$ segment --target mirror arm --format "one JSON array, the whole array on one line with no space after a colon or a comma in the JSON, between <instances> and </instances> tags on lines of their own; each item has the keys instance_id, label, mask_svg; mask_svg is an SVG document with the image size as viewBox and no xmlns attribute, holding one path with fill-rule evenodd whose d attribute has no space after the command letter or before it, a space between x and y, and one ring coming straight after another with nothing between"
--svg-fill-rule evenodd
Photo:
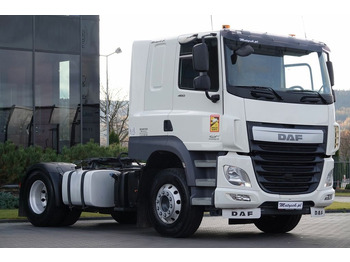
<instances>
[{"instance_id":1,"label":"mirror arm","mask_svg":"<svg viewBox=\"0 0 350 262\"><path fill-rule=\"evenodd\" d=\"M210 34L203 35L201 38L202 43L205 43L205 37L215 36L218 34L214 33L208 33Z\"/></svg>"},{"instance_id":2,"label":"mirror arm","mask_svg":"<svg viewBox=\"0 0 350 262\"><path fill-rule=\"evenodd\" d=\"M206 97L214 103L215 103L220 100L220 96L219 94L215 94L211 96L210 96L208 91L205 91L205 93Z\"/></svg>"}]
</instances>

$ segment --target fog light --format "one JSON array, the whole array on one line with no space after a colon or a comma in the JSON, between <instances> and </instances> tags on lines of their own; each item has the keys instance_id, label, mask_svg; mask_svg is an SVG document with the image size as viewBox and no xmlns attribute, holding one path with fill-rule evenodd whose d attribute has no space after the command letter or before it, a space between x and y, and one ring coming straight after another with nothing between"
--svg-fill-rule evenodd
<instances>
[{"instance_id":1,"label":"fog light","mask_svg":"<svg viewBox=\"0 0 350 262\"><path fill-rule=\"evenodd\" d=\"M242 201L251 201L251 199L249 195L237 194L229 194L233 200Z\"/></svg>"},{"instance_id":2,"label":"fog light","mask_svg":"<svg viewBox=\"0 0 350 262\"><path fill-rule=\"evenodd\" d=\"M333 168L328 174L326 178L326 180L324 186L325 187L332 187L333 185Z\"/></svg>"},{"instance_id":3,"label":"fog light","mask_svg":"<svg viewBox=\"0 0 350 262\"><path fill-rule=\"evenodd\" d=\"M326 201L334 199L333 198L333 194L330 194L326 195L325 199L324 200Z\"/></svg>"},{"instance_id":4,"label":"fog light","mask_svg":"<svg viewBox=\"0 0 350 262\"><path fill-rule=\"evenodd\" d=\"M224 174L227 181L233 185L243 187L251 187L251 183L249 178L246 172L242 169L238 167L225 165L224 168Z\"/></svg>"}]
</instances>

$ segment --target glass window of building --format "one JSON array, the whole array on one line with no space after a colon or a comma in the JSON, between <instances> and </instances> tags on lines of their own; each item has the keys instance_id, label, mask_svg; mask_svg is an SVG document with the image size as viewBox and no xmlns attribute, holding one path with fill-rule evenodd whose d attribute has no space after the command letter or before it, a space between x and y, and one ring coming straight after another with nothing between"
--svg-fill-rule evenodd
<instances>
[{"instance_id":1,"label":"glass window of building","mask_svg":"<svg viewBox=\"0 0 350 262\"><path fill-rule=\"evenodd\" d=\"M72 136L72 126L75 118L79 111L80 99L80 59L78 55L57 54L37 52L35 60L35 121L34 125L35 133L35 143L43 147L49 147L60 150L65 146L71 146L71 141L78 140ZM74 133L75 136L80 134Z\"/></svg>"},{"instance_id":2,"label":"glass window of building","mask_svg":"<svg viewBox=\"0 0 350 262\"><path fill-rule=\"evenodd\" d=\"M65 146L72 146L78 143L84 143L93 140L99 144L99 16L0 16L0 143L10 140L16 144L24 146L37 145L45 148L49 147L59 151Z\"/></svg>"},{"instance_id":3,"label":"glass window of building","mask_svg":"<svg viewBox=\"0 0 350 262\"><path fill-rule=\"evenodd\" d=\"M13 50L0 50L0 142L5 142L6 140L10 140L19 145L28 146L29 140L29 135L30 123L33 113L33 101L32 78L32 53L27 51Z\"/></svg>"}]
</instances>

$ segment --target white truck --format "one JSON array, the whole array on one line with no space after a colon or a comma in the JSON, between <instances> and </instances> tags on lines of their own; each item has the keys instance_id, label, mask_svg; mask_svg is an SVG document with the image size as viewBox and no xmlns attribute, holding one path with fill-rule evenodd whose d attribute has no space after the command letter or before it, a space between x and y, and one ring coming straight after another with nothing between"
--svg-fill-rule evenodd
<instances>
[{"instance_id":1,"label":"white truck","mask_svg":"<svg viewBox=\"0 0 350 262\"><path fill-rule=\"evenodd\" d=\"M176 38L134 42L133 47L130 90L129 153L115 158L89 159L79 166L68 163L40 163L30 167L21 187L19 214L27 216L34 226L58 226L71 225L77 221L82 210L109 214L120 223L136 223L140 226L153 226L161 235L175 237L189 237L199 228L204 213L228 218L229 224L254 223L261 231L272 233L288 232L293 229L305 213L318 218L325 215L325 207L331 204L334 198L333 181L333 156L339 147L339 127L335 120L334 95L332 88L334 81L332 64L329 58L329 48L323 43L299 39L289 35L285 37L234 30L225 27L221 31L180 36Z\"/></svg>"}]
</instances>

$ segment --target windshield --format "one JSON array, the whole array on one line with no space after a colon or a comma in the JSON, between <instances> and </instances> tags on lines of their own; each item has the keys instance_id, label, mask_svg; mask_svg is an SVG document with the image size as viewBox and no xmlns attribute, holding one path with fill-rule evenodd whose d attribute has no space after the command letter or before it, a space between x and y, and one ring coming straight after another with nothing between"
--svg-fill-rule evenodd
<instances>
[{"instance_id":1,"label":"windshield","mask_svg":"<svg viewBox=\"0 0 350 262\"><path fill-rule=\"evenodd\" d=\"M287 102L292 102L329 103L333 102L330 82L326 65L326 54L318 52L281 47L260 45L251 43L249 44L253 49L252 53L241 55L242 47L247 46L248 44L226 39L225 40L225 55L227 88L228 92L245 98L277 100ZM305 100L306 95L311 98Z\"/></svg>"}]
</instances>

